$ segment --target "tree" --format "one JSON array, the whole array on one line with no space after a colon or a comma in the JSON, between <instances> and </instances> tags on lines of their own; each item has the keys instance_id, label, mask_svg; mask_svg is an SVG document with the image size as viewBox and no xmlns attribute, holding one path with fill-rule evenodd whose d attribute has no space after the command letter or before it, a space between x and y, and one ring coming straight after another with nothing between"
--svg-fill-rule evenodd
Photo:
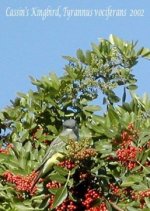
<instances>
[{"instance_id":1,"label":"tree","mask_svg":"<svg viewBox=\"0 0 150 211\"><path fill-rule=\"evenodd\" d=\"M149 195L150 197L150 184L149 180L150 168L150 162L149 158L150 150L150 98L146 95L141 98L135 94L136 84L136 79L132 72L133 67L135 66L140 58L145 58L150 59L150 50L145 48L136 49L137 43L131 42L126 42L115 36L111 35L109 40L102 39L99 44L92 44L92 49L84 52L81 49L77 50L77 58L73 58L69 56L64 57L69 62L65 67L65 73L62 77L58 77L53 73L38 80L31 77L32 84L36 86L36 91L30 91L26 94L22 93L18 93L18 97L14 100L10 106L1 111L0 116L0 126L1 138L0 159L1 163L0 168L0 210L12 210L17 211L38 210L86 210L90 211L121 210L148 210L150 207ZM62 121L71 118L75 118L79 124L80 130L80 141L76 143L72 140L67 140L67 144L63 159L56 164L54 160L52 169L47 176L41 179L35 188L31 191L31 185L36 173L34 171L44 155L47 147L51 142L61 131ZM102 114L98 111L101 110L100 106L95 104L95 99L98 104L101 99L106 106ZM130 103L126 103L126 96L128 90L132 99ZM123 86L123 94L121 97L116 94L116 91Z\"/></svg>"}]
</instances>

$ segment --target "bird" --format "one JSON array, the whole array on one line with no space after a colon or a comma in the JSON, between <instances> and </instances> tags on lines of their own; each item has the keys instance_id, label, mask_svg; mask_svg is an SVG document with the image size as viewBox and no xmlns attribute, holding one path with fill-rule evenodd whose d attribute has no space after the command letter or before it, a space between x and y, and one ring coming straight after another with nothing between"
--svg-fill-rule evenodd
<instances>
[{"instance_id":1,"label":"bird","mask_svg":"<svg viewBox=\"0 0 150 211\"><path fill-rule=\"evenodd\" d=\"M64 155L62 154L66 145L65 139L71 139L75 141L78 141L79 139L79 133L77 124L76 120L72 119L69 119L63 122L63 129L59 136L54 139L51 143L48 149L41 162L34 172L37 173L32 183L31 187L31 191L32 191L39 179L48 173L52 167L52 166L58 162L59 162L59 159L63 158Z\"/></svg>"}]
</instances>

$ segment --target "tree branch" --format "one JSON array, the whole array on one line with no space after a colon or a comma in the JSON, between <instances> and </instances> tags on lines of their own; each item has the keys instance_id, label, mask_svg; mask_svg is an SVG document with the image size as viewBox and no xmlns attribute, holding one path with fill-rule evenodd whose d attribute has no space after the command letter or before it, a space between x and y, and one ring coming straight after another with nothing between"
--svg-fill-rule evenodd
<instances>
[{"instance_id":1,"label":"tree branch","mask_svg":"<svg viewBox=\"0 0 150 211\"><path fill-rule=\"evenodd\" d=\"M109 201L109 202L113 208L117 210L118 211L125 211L119 207L119 206L114 203Z\"/></svg>"}]
</instances>

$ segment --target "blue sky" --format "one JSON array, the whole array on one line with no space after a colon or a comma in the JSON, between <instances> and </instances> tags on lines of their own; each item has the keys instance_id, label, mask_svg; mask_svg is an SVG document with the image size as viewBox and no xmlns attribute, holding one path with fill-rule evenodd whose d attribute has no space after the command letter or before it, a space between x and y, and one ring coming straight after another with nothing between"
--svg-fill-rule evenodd
<instances>
[{"instance_id":1,"label":"blue sky","mask_svg":"<svg viewBox=\"0 0 150 211\"><path fill-rule=\"evenodd\" d=\"M138 0L132 0L132 2L128 0L81 0L67 0L63 1L41 0L0 0L0 27L1 25L0 37L0 109L10 104L10 100L15 98L17 92L26 92L33 87L30 82L29 75L38 78L51 72L55 72L59 75L62 75L64 71L63 68L66 62L62 57L64 55L69 55L74 56L78 48L85 50L89 49L92 42L96 42L97 44L99 38L108 38L111 33L129 41L139 41L138 45L150 48L150 11L150 1L146 0L136 1ZM93 16L89 17L72 17L68 19L64 15L64 8L73 9L101 9L103 10L109 8L126 10L126 15L122 17L111 17L107 18L102 16L98 17ZM142 60L135 68L134 73L138 79L138 94L142 95L145 92L149 92L150 84L149 82L150 78L150 61L146 60ZM56 9L60 7L60 13L61 17L48 17L44 20L40 17L31 16L32 8L47 9L47 8ZM29 10L28 16L20 17L6 15L6 11L20 9L25 9L25 8ZM136 10L144 11L143 16L138 16L134 17L129 15L131 9Z\"/></svg>"}]
</instances>

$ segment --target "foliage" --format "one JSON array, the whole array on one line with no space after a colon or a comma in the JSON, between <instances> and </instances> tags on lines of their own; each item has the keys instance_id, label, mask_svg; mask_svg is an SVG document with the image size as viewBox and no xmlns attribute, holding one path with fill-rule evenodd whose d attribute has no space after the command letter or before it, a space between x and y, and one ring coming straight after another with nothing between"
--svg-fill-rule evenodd
<instances>
[{"instance_id":1,"label":"foliage","mask_svg":"<svg viewBox=\"0 0 150 211\"><path fill-rule=\"evenodd\" d=\"M77 58L65 57L69 62L65 67L65 73L62 77L58 77L53 73L38 80L31 77L32 82L36 87L37 91L30 91L26 94L18 93L18 97L12 102L12 105L4 109L0 114L0 133L1 131L0 166L0 210L26 211L31 210L71 210L101 211L114 210L149 210L150 206L150 182L149 178L150 172L150 117L150 98L146 95L140 98L131 91L132 102L126 103L126 90L136 90L136 81L135 77L132 73L132 69L140 57L150 58L150 50L143 48L136 50L136 43L128 43L112 35L107 40L102 39L98 45L92 43L92 49L84 53L80 48L77 52ZM71 117L77 120L80 130L80 141L67 140L66 147L63 158L59 163L54 165L49 173L46 177L40 179L36 187L31 191L31 185L36 174L33 170L37 167L45 153L48 146L58 135L62 128L62 121ZM100 107L96 105L93 101L98 98L103 99L103 103L107 103L107 109L103 114L99 114ZM120 98L116 93L116 89L123 85L122 105L118 106L114 103L120 103Z\"/></svg>"}]
</instances>

